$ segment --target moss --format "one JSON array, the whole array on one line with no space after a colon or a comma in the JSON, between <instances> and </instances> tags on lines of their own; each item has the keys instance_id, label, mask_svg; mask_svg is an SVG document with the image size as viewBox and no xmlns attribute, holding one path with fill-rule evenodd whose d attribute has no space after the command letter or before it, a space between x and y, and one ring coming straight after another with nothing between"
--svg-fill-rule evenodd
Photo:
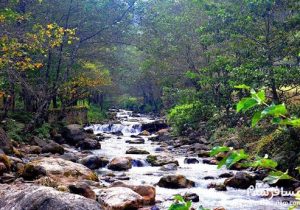
<instances>
[{"instance_id":1,"label":"moss","mask_svg":"<svg viewBox=\"0 0 300 210\"><path fill-rule=\"evenodd\" d=\"M149 155L148 157L147 155L146 161L151 164L153 164L155 161L156 163L157 157L153 155Z\"/></svg>"}]
</instances>

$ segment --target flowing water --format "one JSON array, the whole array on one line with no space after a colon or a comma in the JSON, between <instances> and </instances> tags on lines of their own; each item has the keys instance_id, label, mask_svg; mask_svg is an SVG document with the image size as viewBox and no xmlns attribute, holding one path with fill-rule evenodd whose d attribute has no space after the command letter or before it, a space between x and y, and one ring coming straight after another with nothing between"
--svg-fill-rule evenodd
<instances>
[{"instance_id":1,"label":"flowing water","mask_svg":"<svg viewBox=\"0 0 300 210\"><path fill-rule=\"evenodd\" d=\"M135 166L124 174L130 178L128 182L134 184L146 184L155 185L163 175L172 174L178 174L183 175L187 178L196 182L196 187L188 189L167 189L156 186L157 195L156 199L158 202L157 206L161 209L167 209L172 201L172 197L176 194L194 193L198 194L201 202L192 204L196 208L201 205L206 208L210 208L223 207L227 210L239 210L243 209L248 210L280 210L288 209L289 204L285 203L283 198L274 198L270 200L262 197L250 195L247 190L243 190L227 188L227 191L217 191L214 189L207 189L207 185L211 183L223 183L225 179L216 178L221 174L229 171L225 169L219 169L214 165L203 164L200 157L200 164L184 164L185 157L169 151L162 151L159 149L160 145L152 142L147 137L143 136L145 140L145 144L128 144L125 140L133 139L130 135L138 135L141 131L141 124L156 120L143 115L137 116L132 116L132 112L121 110L117 114L119 122L115 124L97 125L93 125L89 127L93 129L95 134L100 133L104 134L107 138L101 142L102 149L93 151L95 154L111 158L125 156L131 157L135 160L140 160L142 167ZM169 172L161 171L159 167L151 167L145 160L147 155L126 155L125 153L131 146L146 150L152 154L171 155L177 159L179 163L178 170ZM257 183L257 188L264 189L274 190L265 184L261 183ZM98 174L104 174L110 171L106 167L98 170ZM214 176L215 180L208 180L202 179L207 176ZM116 174L122 174L125 172L113 172ZM121 136L116 134L122 132Z\"/></svg>"}]
</instances>

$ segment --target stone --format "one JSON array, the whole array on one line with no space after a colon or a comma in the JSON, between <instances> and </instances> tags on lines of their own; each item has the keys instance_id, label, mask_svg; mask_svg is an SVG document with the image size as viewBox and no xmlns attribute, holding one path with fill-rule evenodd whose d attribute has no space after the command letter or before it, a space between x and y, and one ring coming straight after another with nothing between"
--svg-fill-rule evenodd
<instances>
[{"instance_id":1,"label":"stone","mask_svg":"<svg viewBox=\"0 0 300 210\"><path fill-rule=\"evenodd\" d=\"M131 158L125 157L117 157L113 159L112 159L108 165L107 168L114 171L125 171L130 169L131 168L132 168Z\"/></svg>"},{"instance_id":2,"label":"stone","mask_svg":"<svg viewBox=\"0 0 300 210\"><path fill-rule=\"evenodd\" d=\"M209 189L213 188L217 191L227 191L227 189L225 185L223 184L210 183L207 187Z\"/></svg>"},{"instance_id":3,"label":"stone","mask_svg":"<svg viewBox=\"0 0 300 210\"><path fill-rule=\"evenodd\" d=\"M164 122L160 120L156 120L156 121L148 123L146 123L142 124L141 130L147 130L149 132L156 132L162 129L168 128L168 125Z\"/></svg>"},{"instance_id":4,"label":"stone","mask_svg":"<svg viewBox=\"0 0 300 210\"><path fill-rule=\"evenodd\" d=\"M86 138L77 145L82 149L80 150L92 150L101 149L101 144L99 143L100 142L94 139Z\"/></svg>"},{"instance_id":5,"label":"stone","mask_svg":"<svg viewBox=\"0 0 300 210\"><path fill-rule=\"evenodd\" d=\"M210 158L208 159L204 159L201 161L205 164L213 165L217 165L218 161L216 159L212 158L213 159Z\"/></svg>"},{"instance_id":6,"label":"stone","mask_svg":"<svg viewBox=\"0 0 300 210\"><path fill-rule=\"evenodd\" d=\"M181 175L167 175L162 177L157 184L160 187L173 189L186 188L190 188L195 186L195 182L192 181L186 178L185 176Z\"/></svg>"},{"instance_id":7,"label":"stone","mask_svg":"<svg viewBox=\"0 0 300 210\"><path fill-rule=\"evenodd\" d=\"M81 141L83 141L85 139L85 135L84 130L81 125L75 124L65 126L62 130L62 136L66 139L69 144L75 145Z\"/></svg>"},{"instance_id":8,"label":"stone","mask_svg":"<svg viewBox=\"0 0 300 210\"><path fill-rule=\"evenodd\" d=\"M101 168L106 166L107 164L108 166L109 161L108 159L104 157L100 157L96 155L90 155L86 157L79 160L79 164L80 163L92 170Z\"/></svg>"},{"instance_id":9,"label":"stone","mask_svg":"<svg viewBox=\"0 0 300 210\"><path fill-rule=\"evenodd\" d=\"M143 131L138 135L149 136L151 135L150 132L149 132L146 130Z\"/></svg>"},{"instance_id":10,"label":"stone","mask_svg":"<svg viewBox=\"0 0 300 210\"><path fill-rule=\"evenodd\" d=\"M155 204L156 190L154 186L148 185L130 185L123 183L125 182L116 181L118 182L114 182L110 187L125 187L130 189L137 193L143 197L143 204L146 205L151 205Z\"/></svg>"},{"instance_id":11,"label":"stone","mask_svg":"<svg viewBox=\"0 0 300 210\"><path fill-rule=\"evenodd\" d=\"M147 159L146 159L148 163L152 166L161 166L171 163L175 163L173 164L179 165L178 161L169 156L155 155L151 155L147 156Z\"/></svg>"},{"instance_id":12,"label":"stone","mask_svg":"<svg viewBox=\"0 0 300 210\"><path fill-rule=\"evenodd\" d=\"M224 181L224 185L230 187L241 189L246 189L250 187L251 186L255 186L256 184L256 182L255 177L245 172L237 172L233 177L229 178Z\"/></svg>"},{"instance_id":13,"label":"stone","mask_svg":"<svg viewBox=\"0 0 300 210\"><path fill-rule=\"evenodd\" d=\"M0 202L0 210L6 210L10 209L19 210L29 210L33 209L40 210L86 210L102 210L100 204L93 200L85 198L85 197L73 194L60 192L50 187L39 186L35 185L27 184L23 184L19 185L0 185L0 193L1 197Z\"/></svg>"},{"instance_id":14,"label":"stone","mask_svg":"<svg viewBox=\"0 0 300 210\"><path fill-rule=\"evenodd\" d=\"M5 153L10 154L14 151L13 150L12 144L7 135L5 131L0 127L0 145L1 151L2 149Z\"/></svg>"},{"instance_id":15,"label":"stone","mask_svg":"<svg viewBox=\"0 0 300 210\"><path fill-rule=\"evenodd\" d=\"M81 164L72 162L64 159L52 157L45 157L32 161L25 165L24 170L22 174L22 177L28 180L33 180L41 176L47 176L53 179L58 183L63 185L64 184L73 183L78 181L87 180L98 181L98 177L94 173L93 171Z\"/></svg>"},{"instance_id":16,"label":"stone","mask_svg":"<svg viewBox=\"0 0 300 210\"><path fill-rule=\"evenodd\" d=\"M173 171L177 170L177 164L173 163L169 163L171 164L167 164L160 167L160 170L165 171Z\"/></svg>"},{"instance_id":17,"label":"stone","mask_svg":"<svg viewBox=\"0 0 300 210\"><path fill-rule=\"evenodd\" d=\"M78 155L77 157L73 152L67 152L65 153L59 157L65 160L72 161L73 162L77 162L79 159Z\"/></svg>"},{"instance_id":18,"label":"stone","mask_svg":"<svg viewBox=\"0 0 300 210\"><path fill-rule=\"evenodd\" d=\"M198 164L199 162L200 161L196 158L188 157L184 159L184 163L187 164Z\"/></svg>"},{"instance_id":19,"label":"stone","mask_svg":"<svg viewBox=\"0 0 300 210\"><path fill-rule=\"evenodd\" d=\"M141 138L136 139L126 140L125 142L129 144L144 144L145 142L145 140Z\"/></svg>"},{"instance_id":20,"label":"stone","mask_svg":"<svg viewBox=\"0 0 300 210\"><path fill-rule=\"evenodd\" d=\"M7 173L7 168L4 163L0 162L0 176L2 176L6 171Z\"/></svg>"},{"instance_id":21,"label":"stone","mask_svg":"<svg viewBox=\"0 0 300 210\"><path fill-rule=\"evenodd\" d=\"M52 142L49 143L42 147L42 153L46 153L59 154L64 154L64 148L60 145L59 144L52 141Z\"/></svg>"},{"instance_id":22,"label":"stone","mask_svg":"<svg viewBox=\"0 0 300 210\"><path fill-rule=\"evenodd\" d=\"M210 151L204 150L200 150L198 153L198 157L210 157Z\"/></svg>"},{"instance_id":23,"label":"stone","mask_svg":"<svg viewBox=\"0 0 300 210\"><path fill-rule=\"evenodd\" d=\"M81 195L87 198L94 200L96 200L96 195L95 193L89 185L85 183L78 183L74 185L74 184L68 186L70 192L76 194Z\"/></svg>"},{"instance_id":24,"label":"stone","mask_svg":"<svg viewBox=\"0 0 300 210\"><path fill-rule=\"evenodd\" d=\"M32 144L42 147L44 147L47 143L47 141L39 138L40 137L35 136L34 135L31 139Z\"/></svg>"},{"instance_id":25,"label":"stone","mask_svg":"<svg viewBox=\"0 0 300 210\"><path fill-rule=\"evenodd\" d=\"M148 151L140 149L133 147L129 148L126 152L126 154L150 154Z\"/></svg>"},{"instance_id":26,"label":"stone","mask_svg":"<svg viewBox=\"0 0 300 210\"><path fill-rule=\"evenodd\" d=\"M199 197L200 196L195 193L185 193L183 196L184 200L186 201L199 202L200 201Z\"/></svg>"},{"instance_id":27,"label":"stone","mask_svg":"<svg viewBox=\"0 0 300 210\"><path fill-rule=\"evenodd\" d=\"M206 176L202 178L205 180L209 180L216 179L212 176Z\"/></svg>"},{"instance_id":28,"label":"stone","mask_svg":"<svg viewBox=\"0 0 300 210\"><path fill-rule=\"evenodd\" d=\"M226 172L221 174L217 177L222 178L229 178L234 176L235 175L231 172Z\"/></svg>"},{"instance_id":29,"label":"stone","mask_svg":"<svg viewBox=\"0 0 300 210\"><path fill-rule=\"evenodd\" d=\"M41 154L42 152L42 148L39 146L30 146L29 151L27 151L31 154Z\"/></svg>"},{"instance_id":30,"label":"stone","mask_svg":"<svg viewBox=\"0 0 300 210\"><path fill-rule=\"evenodd\" d=\"M137 209L142 206L143 202L143 197L137 193L130 189L125 187L112 187L110 188L101 190L97 198L98 201L104 209L109 210L118 210L133 209L131 210Z\"/></svg>"}]
</instances>

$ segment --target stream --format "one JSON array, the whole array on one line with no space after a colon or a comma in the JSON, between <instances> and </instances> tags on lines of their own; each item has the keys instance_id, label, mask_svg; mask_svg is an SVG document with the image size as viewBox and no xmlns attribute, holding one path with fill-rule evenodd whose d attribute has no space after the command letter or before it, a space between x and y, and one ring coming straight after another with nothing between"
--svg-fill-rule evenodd
<instances>
[{"instance_id":1,"label":"stream","mask_svg":"<svg viewBox=\"0 0 300 210\"><path fill-rule=\"evenodd\" d=\"M140 164L134 164L132 168L125 172L113 172L115 175L124 174L131 179L124 181L133 184L146 184L155 185L163 175L174 174L178 174L183 175L187 178L196 182L196 187L187 189L169 189L156 186L156 196L157 206L161 209L168 209L172 201L173 196L177 194L194 193L200 196L200 201L192 204L196 209L201 205L206 208L210 208L223 207L227 210L238 210L242 209L249 210L284 210L288 209L289 204L283 202L285 199L281 197L271 199L271 200L257 196L252 196L245 190L236 189L227 187L227 191L217 191L214 189L207 189L207 185L211 183L223 183L226 178L218 178L219 175L230 171L224 168L220 169L215 165L202 164L202 158L194 157L201 161L197 164L184 164L185 156L174 152L172 147L164 147L166 150L156 149L161 147L158 142L153 142L148 140L149 136L140 136L145 139L145 144L129 144L125 141L134 139L131 135L138 135L141 131L141 124L152 122L156 119L143 115L133 116L132 112L123 110L118 110L117 115L118 123L114 124L98 125L94 125L87 127L93 129L94 134L102 134L106 137L101 143L101 149L92 151L94 154L104 156L110 159L117 157L130 157L135 160L139 160ZM128 155L124 153L132 146L142 149L147 150L150 154L171 155L179 162L179 168L175 171L163 171L158 167L153 167L146 163L146 159L147 155ZM256 188L272 190L273 189L267 185L258 181ZM108 168L102 168L96 171L100 176L111 171ZM207 175L216 178L212 180L204 180ZM234 173L237 171L229 170Z\"/></svg>"}]
</instances>

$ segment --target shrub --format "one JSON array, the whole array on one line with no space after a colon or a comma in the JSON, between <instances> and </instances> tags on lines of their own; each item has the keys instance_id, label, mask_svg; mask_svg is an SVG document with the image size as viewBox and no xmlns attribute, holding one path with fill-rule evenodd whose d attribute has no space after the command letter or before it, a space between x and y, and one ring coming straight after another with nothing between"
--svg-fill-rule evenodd
<instances>
[{"instance_id":1,"label":"shrub","mask_svg":"<svg viewBox=\"0 0 300 210\"><path fill-rule=\"evenodd\" d=\"M38 128L37 127L34 131L34 134L38 136L40 138L50 138L51 125L48 123L44 123L43 125Z\"/></svg>"},{"instance_id":2,"label":"shrub","mask_svg":"<svg viewBox=\"0 0 300 210\"><path fill-rule=\"evenodd\" d=\"M22 134L22 130L25 126L24 124L16 121L12 119L7 119L4 125L4 128L7 133L7 134L9 138L19 142L25 139L23 137Z\"/></svg>"},{"instance_id":3,"label":"shrub","mask_svg":"<svg viewBox=\"0 0 300 210\"><path fill-rule=\"evenodd\" d=\"M139 100L138 98L127 95L122 95L118 100L119 106L122 108L136 111L140 109L139 108L143 105L142 104Z\"/></svg>"},{"instance_id":4,"label":"shrub","mask_svg":"<svg viewBox=\"0 0 300 210\"><path fill-rule=\"evenodd\" d=\"M205 105L198 101L194 101L196 102L186 104L178 105L173 108L169 111L168 118L169 123L172 125L175 130L176 133L181 134L185 130L190 127L195 129L199 121L205 121L212 117L214 113L214 107L209 105Z\"/></svg>"},{"instance_id":5,"label":"shrub","mask_svg":"<svg viewBox=\"0 0 300 210\"><path fill-rule=\"evenodd\" d=\"M99 123L106 119L107 117L106 113L99 107L101 106L93 105L93 104L89 106L88 112L87 116L88 114L88 119L89 123Z\"/></svg>"}]
</instances>

